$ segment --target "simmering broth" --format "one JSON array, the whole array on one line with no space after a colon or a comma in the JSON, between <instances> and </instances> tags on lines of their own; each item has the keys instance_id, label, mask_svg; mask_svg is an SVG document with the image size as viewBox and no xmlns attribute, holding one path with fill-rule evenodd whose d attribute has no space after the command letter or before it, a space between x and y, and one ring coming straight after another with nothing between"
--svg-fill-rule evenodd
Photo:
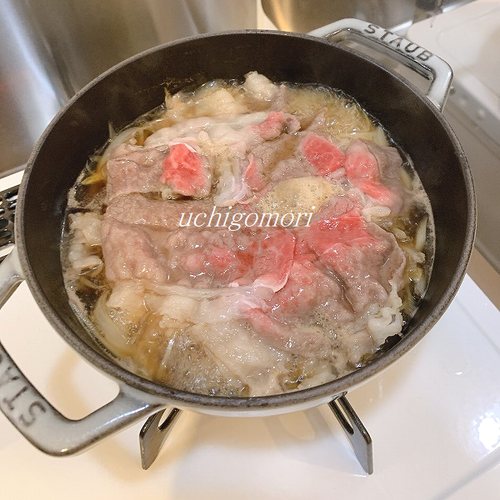
<instances>
[{"instance_id":1,"label":"simmering broth","mask_svg":"<svg viewBox=\"0 0 500 500\"><path fill-rule=\"evenodd\" d=\"M66 233L62 256L68 295L94 334L127 368L155 381L190 392L229 396L257 396L299 390L327 382L351 372L368 361L392 337L401 335L424 294L432 266L434 238L433 220L429 202L409 158L397 148L386 131L349 96L324 86L275 83L253 71L242 81L211 81L197 89L166 96L165 104L117 134L87 164L69 196Z\"/></svg>"}]
</instances>

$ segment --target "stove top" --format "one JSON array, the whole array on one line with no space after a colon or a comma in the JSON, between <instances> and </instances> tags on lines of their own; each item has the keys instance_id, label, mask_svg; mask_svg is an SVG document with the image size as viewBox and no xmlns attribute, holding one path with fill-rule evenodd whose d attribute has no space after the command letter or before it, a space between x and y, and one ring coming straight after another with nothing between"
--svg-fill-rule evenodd
<instances>
[{"instance_id":1,"label":"stove top","mask_svg":"<svg viewBox=\"0 0 500 500\"><path fill-rule=\"evenodd\" d=\"M460 291L442 318L420 344L379 376L348 395L349 400L373 439L374 473L367 476L356 458L341 428L327 406L281 416L260 418L214 417L183 411L157 459L147 472L141 469L138 435L143 422L136 424L77 456L64 458L46 456L31 445L0 414L0 489L3 498L11 500L30 498L57 500L162 498L189 499L263 499L344 498L443 500L497 499L500 488L500 339L498 332L500 313L467 275ZM24 372L58 409L70 418L81 418L113 398L117 391L115 383L103 376L68 347L47 322L23 282L0 312L1 337L4 344ZM17 182L21 174L0 181L0 190Z\"/></svg>"}]
</instances>

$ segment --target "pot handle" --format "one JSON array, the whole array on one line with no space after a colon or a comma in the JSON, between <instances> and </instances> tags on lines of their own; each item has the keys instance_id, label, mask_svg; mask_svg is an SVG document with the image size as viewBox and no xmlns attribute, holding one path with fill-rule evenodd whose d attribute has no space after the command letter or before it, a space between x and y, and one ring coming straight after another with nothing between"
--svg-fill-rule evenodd
<instances>
[{"instance_id":1,"label":"pot handle","mask_svg":"<svg viewBox=\"0 0 500 500\"><path fill-rule=\"evenodd\" d=\"M371 23L356 19L346 18L312 31L308 34L315 36L323 37L332 42L337 42L353 38L361 44L387 55L432 81L426 95L429 100L442 112L450 90L453 77L453 71L449 64L439 57L415 43L395 33Z\"/></svg>"},{"instance_id":2,"label":"pot handle","mask_svg":"<svg viewBox=\"0 0 500 500\"><path fill-rule=\"evenodd\" d=\"M154 401L145 401L144 393L124 384L119 384L119 392L113 400L80 420L71 420L62 415L43 397L17 366L0 342L0 409L25 438L42 451L50 455L57 456L70 455L81 451L113 433L153 413L163 406ZM15 247L0 265L0 307L4 305L16 288L24 279L16 248Z\"/></svg>"}]
</instances>

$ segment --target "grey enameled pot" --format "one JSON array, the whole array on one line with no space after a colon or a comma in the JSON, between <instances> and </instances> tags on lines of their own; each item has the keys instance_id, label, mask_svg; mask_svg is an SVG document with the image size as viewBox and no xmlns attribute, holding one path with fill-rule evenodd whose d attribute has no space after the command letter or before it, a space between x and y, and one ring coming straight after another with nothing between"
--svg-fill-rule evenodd
<instances>
[{"instance_id":1,"label":"grey enameled pot","mask_svg":"<svg viewBox=\"0 0 500 500\"><path fill-rule=\"evenodd\" d=\"M326 27L312 35L257 31L233 32L189 38L147 51L111 69L84 88L63 108L45 132L34 150L23 179L18 202L16 221L16 247L0 267L0 303L4 302L22 280L26 280L36 301L52 325L71 347L101 371L119 383L119 395L107 405L79 421L68 420L53 408L23 375L3 347L0 351L0 405L3 412L32 443L47 453L58 455L73 453L118 430L165 407L184 408L219 415L268 415L305 409L328 402L361 384L383 370L414 346L432 327L450 304L464 276L473 245L476 215L473 185L466 159L455 135L441 114L451 81L451 72L446 64L423 48L376 26L352 19ZM367 365L342 378L311 389L274 396L250 398L211 397L180 391L151 382L124 369L96 344L75 315L64 289L60 259L60 241L63 228L67 193L90 155L107 140L109 122L118 130L163 101L165 86L171 92L217 78L237 78L254 69L275 81L323 83L346 92L382 123L404 151L410 155L430 198L434 213L437 239L434 267L425 299L401 340ZM341 37L354 35L375 46L390 50L430 77L433 82L427 96L421 93L404 79L369 57L331 40L341 33Z\"/></svg>"}]
</instances>

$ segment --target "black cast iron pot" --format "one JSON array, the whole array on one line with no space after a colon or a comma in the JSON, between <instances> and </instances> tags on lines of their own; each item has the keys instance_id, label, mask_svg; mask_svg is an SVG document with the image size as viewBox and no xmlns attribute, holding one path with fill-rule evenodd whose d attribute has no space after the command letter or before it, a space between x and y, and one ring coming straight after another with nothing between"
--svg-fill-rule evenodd
<instances>
[{"instance_id":1,"label":"black cast iron pot","mask_svg":"<svg viewBox=\"0 0 500 500\"><path fill-rule=\"evenodd\" d=\"M149 50L109 70L76 95L60 112L42 136L32 155L23 179L18 202L16 225L16 247L0 267L0 302L4 302L20 281L25 279L37 303L59 334L88 361L118 382L121 391L114 401L79 421L68 420L54 409L22 374L4 349L0 350L0 377L8 381L0 387L0 408L28 439L45 452L56 455L72 453L137 420L168 406L225 415L265 415L304 409L328 402L356 387L384 369L413 347L435 324L452 300L463 278L473 245L475 222L475 203L471 174L461 147L439 109L446 97L451 79L451 72L442 75L442 61L423 49L376 26L353 20L354 24L332 25L323 33L356 33L371 43L389 48L423 72L428 72L435 83L426 97L405 80L369 57L325 38L277 32L233 32L195 37ZM437 238L434 268L425 298L401 340L366 366L342 378L317 387L287 394L252 398L213 397L182 392L147 380L120 367L96 345L70 307L63 282L60 258L60 248L67 194L91 154L108 139L109 122L118 130L138 117L163 102L166 88L171 92L217 78L239 78L250 71L258 71L274 81L322 83L344 91L384 125L395 140L412 159L431 201ZM436 90L437 83L445 88Z\"/></svg>"}]
</instances>

